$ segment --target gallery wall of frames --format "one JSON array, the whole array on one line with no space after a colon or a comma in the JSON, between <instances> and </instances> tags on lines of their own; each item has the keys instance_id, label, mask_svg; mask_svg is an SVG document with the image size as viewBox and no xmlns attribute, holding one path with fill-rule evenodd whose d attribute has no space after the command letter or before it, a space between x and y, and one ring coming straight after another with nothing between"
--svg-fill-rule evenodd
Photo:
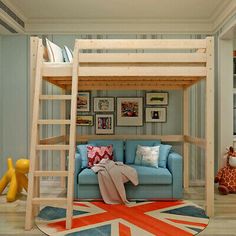
<instances>
[{"instance_id":1,"label":"gallery wall of frames","mask_svg":"<svg viewBox=\"0 0 236 236\"><path fill-rule=\"evenodd\" d=\"M94 133L98 135L107 134L116 134L116 127L142 127L146 123L167 123L167 116L169 100L169 93L165 91L151 91L143 92L143 96L109 96L99 95L101 96L94 95L89 91L79 91L77 98L77 125L80 126L94 127Z\"/></svg>"}]
</instances>

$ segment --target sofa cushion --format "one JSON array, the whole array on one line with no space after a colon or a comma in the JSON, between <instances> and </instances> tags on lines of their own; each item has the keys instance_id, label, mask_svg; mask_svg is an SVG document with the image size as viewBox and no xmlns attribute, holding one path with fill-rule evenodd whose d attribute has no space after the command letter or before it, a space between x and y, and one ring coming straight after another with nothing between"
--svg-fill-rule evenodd
<instances>
[{"instance_id":1,"label":"sofa cushion","mask_svg":"<svg viewBox=\"0 0 236 236\"><path fill-rule=\"evenodd\" d=\"M170 151L172 147L171 145L161 144L160 145L159 160L158 165L159 163L159 167L167 168L166 167L167 159Z\"/></svg>"},{"instance_id":2,"label":"sofa cushion","mask_svg":"<svg viewBox=\"0 0 236 236\"><path fill-rule=\"evenodd\" d=\"M146 184L171 184L172 182L172 176L168 169L166 168L155 168L143 166L135 165L129 165L129 166L134 168L137 172L139 181L139 185Z\"/></svg>"},{"instance_id":3,"label":"sofa cushion","mask_svg":"<svg viewBox=\"0 0 236 236\"><path fill-rule=\"evenodd\" d=\"M104 146L113 145L113 155L114 161L117 161L124 162L124 144L123 140L89 140L88 143L89 145L100 146Z\"/></svg>"},{"instance_id":4,"label":"sofa cushion","mask_svg":"<svg viewBox=\"0 0 236 236\"><path fill-rule=\"evenodd\" d=\"M153 146L160 145L160 141L158 140L127 140L125 144L125 163L128 164L133 164L135 159L136 153L137 145L146 146Z\"/></svg>"},{"instance_id":5,"label":"sofa cushion","mask_svg":"<svg viewBox=\"0 0 236 236\"><path fill-rule=\"evenodd\" d=\"M95 174L95 173L92 169L88 168L87 168L83 170L82 170L78 177L79 184L98 184L98 181L97 174Z\"/></svg>"},{"instance_id":6,"label":"sofa cushion","mask_svg":"<svg viewBox=\"0 0 236 236\"><path fill-rule=\"evenodd\" d=\"M87 145L88 146L89 145L85 144L79 144L81 145L77 145L77 150L80 155L82 162L82 166L81 166L82 168L87 167L88 163Z\"/></svg>"}]
</instances>

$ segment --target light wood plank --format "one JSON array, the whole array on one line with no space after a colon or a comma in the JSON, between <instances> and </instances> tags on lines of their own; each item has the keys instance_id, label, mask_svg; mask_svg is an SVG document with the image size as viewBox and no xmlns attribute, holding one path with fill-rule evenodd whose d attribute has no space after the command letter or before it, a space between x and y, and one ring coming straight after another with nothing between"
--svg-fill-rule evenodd
<instances>
[{"instance_id":1,"label":"light wood plank","mask_svg":"<svg viewBox=\"0 0 236 236\"><path fill-rule=\"evenodd\" d=\"M71 103L71 107L70 116L71 120L70 131L69 142L70 146L69 151L69 156L68 171L69 173L68 177L67 194L67 200L66 221L66 229L70 229L72 225L73 207L74 185L74 160L75 156L76 140L76 126L77 106L77 102L78 80L78 75L79 59L79 55L78 44L76 41L73 54L73 58L72 79L72 83L71 94L72 98Z\"/></svg>"},{"instance_id":2,"label":"light wood plank","mask_svg":"<svg viewBox=\"0 0 236 236\"><path fill-rule=\"evenodd\" d=\"M40 125L68 125L70 124L70 120L64 120L60 119L62 120L58 119L60 120L39 120L38 123Z\"/></svg>"},{"instance_id":3,"label":"light wood plank","mask_svg":"<svg viewBox=\"0 0 236 236\"><path fill-rule=\"evenodd\" d=\"M33 111L32 124L31 135L30 156L30 164L28 178L29 180L28 187L27 203L26 208L26 214L25 229L29 231L32 227L33 211L32 200L35 193L34 182L33 174L35 170L36 160L35 162L36 156L36 147L38 139L38 133L37 120L39 116L39 96L41 92L42 79L41 76L41 69L43 57L43 49L42 40L40 39L36 39L38 40L37 55L37 63L35 75L35 88L33 106Z\"/></svg>"},{"instance_id":4,"label":"light wood plank","mask_svg":"<svg viewBox=\"0 0 236 236\"><path fill-rule=\"evenodd\" d=\"M47 176L68 176L68 172L66 171L35 171L34 174L34 176L40 176L38 177Z\"/></svg>"},{"instance_id":5,"label":"light wood plank","mask_svg":"<svg viewBox=\"0 0 236 236\"><path fill-rule=\"evenodd\" d=\"M214 39L213 37L209 37L206 39L207 43L207 68L206 91L206 112L205 110L206 116L206 146L205 167L206 189L206 211L209 217L214 216Z\"/></svg>"},{"instance_id":6,"label":"light wood plank","mask_svg":"<svg viewBox=\"0 0 236 236\"><path fill-rule=\"evenodd\" d=\"M48 204L53 205L62 204L66 204L67 202L67 198L61 198L57 197L59 198L33 198L32 202L33 204L42 205Z\"/></svg>"},{"instance_id":7,"label":"light wood plank","mask_svg":"<svg viewBox=\"0 0 236 236\"><path fill-rule=\"evenodd\" d=\"M36 148L38 150L69 150L70 146L71 145L37 145Z\"/></svg>"},{"instance_id":8,"label":"light wood plank","mask_svg":"<svg viewBox=\"0 0 236 236\"><path fill-rule=\"evenodd\" d=\"M138 140L160 140L166 142L184 142L183 135L137 135L123 134L121 135L102 135L102 139L105 139L110 140L108 139L117 140L127 140L131 139ZM77 135L77 142L80 141L85 141L83 142L90 140L97 140L101 139L101 135ZM67 138L68 140L68 137Z\"/></svg>"},{"instance_id":9,"label":"light wood plank","mask_svg":"<svg viewBox=\"0 0 236 236\"><path fill-rule=\"evenodd\" d=\"M65 141L65 135L60 135L62 136L56 136L43 139L42 138L39 142L39 144L57 144Z\"/></svg>"},{"instance_id":10,"label":"light wood plank","mask_svg":"<svg viewBox=\"0 0 236 236\"><path fill-rule=\"evenodd\" d=\"M184 141L188 143L190 143L196 145L198 147L205 149L206 145L206 140L202 138L187 136L186 134L184 137Z\"/></svg>"},{"instance_id":11,"label":"light wood plank","mask_svg":"<svg viewBox=\"0 0 236 236\"><path fill-rule=\"evenodd\" d=\"M40 100L71 100L71 95L40 95Z\"/></svg>"},{"instance_id":12,"label":"light wood plank","mask_svg":"<svg viewBox=\"0 0 236 236\"><path fill-rule=\"evenodd\" d=\"M139 63L137 62L144 63L202 63L206 62L206 54L204 53L81 53L80 56L80 64L87 63L127 63Z\"/></svg>"},{"instance_id":13,"label":"light wood plank","mask_svg":"<svg viewBox=\"0 0 236 236\"><path fill-rule=\"evenodd\" d=\"M188 89L184 89L183 104L183 132L184 136L187 135L189 135L189 99L190 99L189 95L189 91ZM184 169L183 175L184 179L183 186L184 184L184 188L186 191L189 187L189 144L185 142L184 143L183 150L184 166L183 171Z\"/></svg>"},{"instance_id":14,"label":"light wood plank","mask_svg":"<svg viewBox=\"0 0 236 236\"><path fill-rule=\"evenodd\" d=\"M79 72L79 76L138 76L136 77L145 76L166 76L164 77L173 76L194 76L205 77L206 75L206 68L204 67L139 67L135 66L131 67L120 67L116 66L118 67L81 67Z\"/></svg>"},{"instance_id":15,"label":"light wood plank","mask_svg":"<svg viewBox=\"0 0 236 236\"><path fill-rule=\"evenodd\" d=\"M191 40L185 39L164 39L166 40L159 39L161 40L155 39L144 39L146 40L138 39L121 39L103 40L105 39L99 40L100 39L89 40L77 39L76 42L79 46L79 49L103 49L101 50L110 49L137 49L135 50L142 49L140 50L147 49L193 49L206 48L206 41L203 39L189 39Z\"/></svg>"}]
</instances>

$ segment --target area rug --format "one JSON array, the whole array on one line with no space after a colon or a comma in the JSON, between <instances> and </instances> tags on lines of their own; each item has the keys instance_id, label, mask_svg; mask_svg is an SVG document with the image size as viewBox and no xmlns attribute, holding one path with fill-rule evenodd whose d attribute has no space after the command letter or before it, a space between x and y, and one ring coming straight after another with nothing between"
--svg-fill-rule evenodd
<instances>
[{"instance_id":1,"label":"area rug","mask_svg":"<svg viewBox=\"0 0 236 236\"><path fill-rule=\"evenodd\" d=\"M79 236L149 236L153 235L164 236L184 236L195 235L202 231L209 224L209 219L206 215L204 210L198 206L188 201L153 201L151 202L132 202L127 205L108 205L102 202L74 202L72 227L69 231L65 229L65 222L66 208L61 208L48 206L42 209L36 219L36 224L41 231L48 235L59 236L63 235L72 236L78 235Z\"/></svg>"}]
</instances>

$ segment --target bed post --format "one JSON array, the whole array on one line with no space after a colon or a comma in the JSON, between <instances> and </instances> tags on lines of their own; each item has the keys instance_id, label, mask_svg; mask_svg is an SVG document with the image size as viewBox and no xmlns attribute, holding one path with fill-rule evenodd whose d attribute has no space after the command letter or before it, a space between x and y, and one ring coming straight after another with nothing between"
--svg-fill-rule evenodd
<instances>
[{"instance_id":1,"label":"bed post","mask_svg":"<svg viewBox=\"0 0 236 236\"><path fill-rule=\"evenodd\" d=\"M189 143L186 142L185 137L189 135L189 90L190 89L186 88L182 91L184 92L183 97L183 126L184 144L183 148L184 164L184 183L183 183L185 191L186 190L188 190L189 186Z\"/></svg>"},{"instance_id":2,"label":"bed post","mask_svg":"<svg viewBox=\"0 0 236 236\"><path fill-rule=\"evenodd\" d=\"M207 71L206 84L206 136L206 142L205 165L205 180L206 184L205 188L206 194L206 211L208 216L214 216L214 37L207 37L206 42L206 48L207 60L206 67Z\"/></svg>"}]
</instances>

